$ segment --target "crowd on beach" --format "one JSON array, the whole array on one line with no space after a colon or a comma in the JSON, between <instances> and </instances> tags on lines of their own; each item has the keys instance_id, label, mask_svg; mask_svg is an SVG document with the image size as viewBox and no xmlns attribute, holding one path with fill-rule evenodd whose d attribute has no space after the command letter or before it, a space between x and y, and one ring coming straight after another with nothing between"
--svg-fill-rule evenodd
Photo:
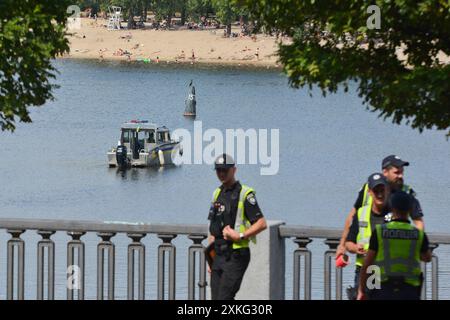
<instances>
[{"instance_id":1,"label":"crowd on beach","mask_svg":"<svg viewBox=\"0 0 450 320\"><path fill-rule=\"evenodd\" d=\"M196 61L196 56L193 48L189 57L187 57L185 51L181 50L180 54L174 58L174 62L177 63L181 62L188 61L192 64ZM248 54L241 59L244 60L251 60L255 58L259 61L259 48L256 49L254 54L250 53L252 49L246 46L241 52L248 52ZM127 60L130 61L132 60L131 56L134 55L130 51L120 48L113 52L113 56L123 56L127 57ZM140 57L136 58L136 61L141 61L145 63L153 62L160 63L160 59L158 55L155 59L149 58L144 58ZM109 49L105 48L99 50L99 57L102 61L104 58L104 54ZM139 49L139 44L136 44L132 49ZM218 60L222 60L221 56L218 56ZM211 52L215 52L213 48L211 48Z\"/></svg>"},{"instance_id":2,"label":"crowd on beach","mask_svg":"<svg viewBox=\"0 0 450 320\"><path fill-rule=\"evenodd\" d=\"M126 61L136 61L146 63L159 63L163 61L167 63L188 63L193 64L198 61L203 59L198 56L197 51L201 51L198 47L181 49L177 54L172 53L170 59L160 51L143 53L144 43L138 40L134 43L133 35L135 34L123 27L124 30L118 34L118 40L122 40L126 42L120 47L111 49L105 42L105 47L98 49L98 58L102 60L114 57L124 57ZM232 55L231 60L253 61L260 61L261 57L259 47L245 45L247 42L242 44L242 49L235 49L236 56ZM214 28L208 32L213 35L219 35L216 30L220 25L202 18L200 23L186 22L184 28L179 28L176 30L204 30L204 28ZM232 30L241 32L232 32L230 36L231 38L252 40L252 42L257 42L257 36L251 33L249 26L240 23L240 29L235 26ZM107 21L95 15L84 23L89 28L96 28L107 29ZM221 60L230 60L230 56L226 54L223 57L224 52L217 52L213 45L206 54L211 55L206 59ZM76 32L73 36L79 39L86 39L86 35L81 32ZM90 49L73 49L78 53L86 53ZM151 27L155 22L148 22L149 29L157 30L161 29ZM98 37L95 42L104 42L103 37ZM223 37L228 37L226 28L223 29Z\"/></svg>"}]
</instances>

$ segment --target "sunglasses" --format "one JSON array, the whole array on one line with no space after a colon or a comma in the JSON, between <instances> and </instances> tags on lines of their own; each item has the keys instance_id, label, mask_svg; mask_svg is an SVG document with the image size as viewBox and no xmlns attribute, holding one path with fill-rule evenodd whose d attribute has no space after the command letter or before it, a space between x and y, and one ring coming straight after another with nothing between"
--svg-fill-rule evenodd
<instances>
[{"instance_id":1,"label":"sunglasses","mask_svg":"<svg viewBox=\"0 0 450 320\"><path fill-rule=\"evenodd\" d=\"M216 169L216 172L219 173L228 173L231 168L220 168Z\"/></svg>"}]
</instances>

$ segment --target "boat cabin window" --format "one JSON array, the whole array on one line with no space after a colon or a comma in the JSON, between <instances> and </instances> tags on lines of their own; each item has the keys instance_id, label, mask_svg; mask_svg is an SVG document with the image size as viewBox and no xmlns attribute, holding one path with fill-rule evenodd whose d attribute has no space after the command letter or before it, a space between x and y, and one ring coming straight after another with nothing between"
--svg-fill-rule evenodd
<instances>
[{"instance_id":1,"label":"boat cabin window","mask_svg":"<svg viewBox=\"0 0 450 320\"><path fill-rule=\"evenodd\" d=\"M136 138L138 142L139 146L139 149L144 148L145 134L144 132L140 131L136 131Z\"/></svg>"},{"instance_id":2,"label":"boat cabin window","mask_svg":"<svg viewBox=\"0 0 450 320\"><path fill-rule=\"evenodd\" d=\"M169 132L165 131L161 132L158 132L158 141L161 142L170 142L170 136Z\"/></svg>"},{"instance_id":3,"label":"boat cabin window","mask_svg":"<svg viewBox=\"0 0 450 320\"><path fill-rule=\"evenodd\" d=\"M145 131L145 139L147 143L156 143L155 138L155 131L153 130L148 130L150 131Z\"/></svg>"},{"instance_id":4,"label":"boat cabin window","mask_svg":"<svg viewBox=\"0 0 450 320\"><path fill-rule=\"evenodd\" d=\"M123 130L122 135L122 143L130 143L132 136L132 134L130 130Z\"/></svg>"}]
</instances>

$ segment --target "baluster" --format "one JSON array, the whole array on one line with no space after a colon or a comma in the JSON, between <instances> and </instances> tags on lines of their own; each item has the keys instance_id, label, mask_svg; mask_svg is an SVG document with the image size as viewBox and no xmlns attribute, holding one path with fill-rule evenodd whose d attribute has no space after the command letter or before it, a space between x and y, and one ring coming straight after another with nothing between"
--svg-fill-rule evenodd
<instances>
[{"instance_id":1,"label":"baluster","mask_svg":"<svg viewBox=\"0 0 450 320\"><path fill-rule=\"evenodd\" d=\"M433 252L432 256L431 267L431 276L432 296L432 300L438 300L438 256L434 254L434 249L436 249L439 244L435 243L430 243L429 246L430 250ZM421 300L427 300L427 286L428 272L427 263L421 261L421 267L423 275L423 280L421 294Z\"/></svg>"},{"instance_id":2,"label":"baluster","mask_svg":"<svg viewBox=\"0 0 450 320\"><path fill-rule=\"evenodd\" d=\"M332 266L335 265L335 258L336 250L339 244L339 239L328 239L323 242L329 246L329 250L326 251L324 255L324 286L325 290L324 292L325 300L331 300L331 286ZM336 289L336 300L342 300L342 268L334 267L335 271Z\"/></svg>"},{"instance_id":3,"label":"baluster","mask_svg":"<svg viewBox=\"0 0 450 320\"><path fill-rule=\"evenodd\" d=\"M206 300L206 260L204 252L204 247L201 242L207 237L204 235L189 235L188 238L193 241L193 244L189 247L188 252L188 300L195 300L196 265L196 257L198 254L200 262L199 271L200 272L198 285L199 289L199 300Z\"/></svg>"},{"instance_id":4,"label":"baluster","mask_svg":"<svg viewBox=\"0 0 450 320\"><path fill-rule=\"evenodd\" d=\"M47 272L48 276L47 283L47 294L48 300L53 300L54 296L55 258L54 260L55 252L55 244L50 238L56 231L48 231L40 230L36 232L43 238L37 243L37 300L44 300L44 277L45 255L45 248L47 248Z\"/></svg>"},{"instance_id":5,"label":"baluster","mask_svg":"<svg viewBox=\"0 0 450 320\"><path fill-rule=\"evenodd\" d=\"M294 300L300 300L300 288L301 266L301 258L304 258L304 300L311 300L311 255L312 257L311 251L306 247L312 240L308 238L295 238L293 241L297 243L298 247L294 252L293 259L294 263L293 272L293 279L294 283L293 288L294 288L293 297Z\"/></svg>"},{"instance_id":6,"label":"baluster","mask_svg":"<svg viewBox=\"0 0 450 320\"><path fill-rule=\"evenodd\" d=\"M104 270L105 258L104 254L107 253L108 277L108 300L114 300L115 270L115 244L109 240L116 234L111 232L101 232L96 234L103 239L98 245L97 248L97 300L104 300Z\"/></svg>"},{"instance_id":7,"label":"baluster","mask_svg":"<svg viewBox=\"0 0 450 320\"><path fill-rule=\"evenodd\" d=\"M7 300L14 300L14 269L15 247L17 247L18 255L18 263L17 270L18 274L17 279L17 300L24 300L24 274L25 252L25 243L20 237L21 234L25 232L25 230L7 230L7 232L11 234L11 239L7 243Z\"/></svg>"},{"instance_id":8,"label":"baluster","mask_svg":"<svg viewBox=\"0 0 450 320\"><path fill-rule=\"evenodd\" d=\"M429 246L433 254L432 255L431 267L432 269L432 300L438 300L439 298L439 287L438 264L439 260L438 256L434 254L434 250L440 245L436 243L430 243L430 245Z\"/></svg>"},{"instance_id":9,"label":"baluster","mask_svg":"<svg viewBox=\"0 0 450 320\"><path fill-rule=\"evenodd\" d=\"M164 242L158 246L158 300L163 300L165 297L165 256L166 252L169 256L168 285L168 300L175 300L175 263L176 247L170 242L178 235L170 234L158 234L158 237Z\"/></svg>"},{"instance_id":10,"label":"baluster","mask_svg":"<svg viewBox=\"0 0 450 320\"><path fill-rule=\"evenodd\" d=\"M145 300L145 246L141 243L141 239L147 234L139 233L129 233L126 235L132 239L132 243L128 245L128 300L134 300L134 287L135 279L134 275L135 267L135 254L137 251L139 261L138 274L138 300Z\"/></svg>"},{"instance_id":11,"label":"baluster","mask_svg":"<svg viewBox=\"0 0 450 320\"><path fill-rule=\"evenodd\" d=\"M85 245L81 238L85 233L85 232L76 231L66 232L73 239L68 242L67 247L67 277L68 275L67 284L67 300L74 300L74 291L77 290L78 292L78 300L84 300L85 280ZM77 261L75 265L75 251L77 254Z\"/></svg>"}]
</instances>

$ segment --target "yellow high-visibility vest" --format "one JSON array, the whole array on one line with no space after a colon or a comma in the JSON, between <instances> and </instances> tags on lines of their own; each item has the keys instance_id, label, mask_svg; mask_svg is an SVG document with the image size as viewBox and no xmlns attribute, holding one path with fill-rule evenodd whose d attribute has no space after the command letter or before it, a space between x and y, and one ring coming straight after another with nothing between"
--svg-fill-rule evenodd
<instances>
[{"instance_id":1,"label":"yellow high-visibility vest","mask_svg":"<svg viewBox=\"0 0 450 320\"><path fill-rule=\"evenodd\" d=\"M374 263L380 267L381 275L381 282L385 282L392 277L402 277L406 283L417 287L421 285L421 276L420 252L424 237L424 232L405 222L397 221L393 221L385 224L376 226L378 245L378 250Z\"/></svg>"},{"instance_id":2,"label":"yellow high-visibility vest","mask_svg":"<svg viewBox=\"0 0 450 320\"><path fill-rule=\"evenodd\" d=\"M368 184L366 183L363 188L364 188L363 198L361 207L363 207L367 205L372 206L372 202L373 200L369 192ZM407 193L410 194L412 189L409 185L404 184L401 190Z\"/></svg>"},{"instance_id":3,"label":"yellow high-visibility vest","mask_svg":"<svg viewBox=\"0 0 450 320\"><path fill-rule=\"evenodd\" d=\"M254 189L249 187L243 184L239 195L238 206L234 228L234 230L240 233L244 233L248 229L250 228L251 224L245 215L245 211L244 204L246 198L251 192L255 193ZM252 238L241 240L233 243L233 249L249 248L249 239L256 244L256 237L250 237ZM221 188L216 188L213 194L213 198L212 202L214 203L218 198L221 192Z\"/></svg>"},{"instance_id":4,"label":"yellow high-visibility vest","mask_svg":"<svg viewBox=\"0 0 450 320\"><path fill-rule=\"evenodd\" d=\"M370 221L371 213L371 206L367 205L358 209L357 213L359 230L357 237L357 244L363 244L365 250L368 250L370 238L372 234L372 230ZM356 260L356 266L362 266L364 261L364 255L359 255L358 253Z\"/></svg>"}]
</instances>

